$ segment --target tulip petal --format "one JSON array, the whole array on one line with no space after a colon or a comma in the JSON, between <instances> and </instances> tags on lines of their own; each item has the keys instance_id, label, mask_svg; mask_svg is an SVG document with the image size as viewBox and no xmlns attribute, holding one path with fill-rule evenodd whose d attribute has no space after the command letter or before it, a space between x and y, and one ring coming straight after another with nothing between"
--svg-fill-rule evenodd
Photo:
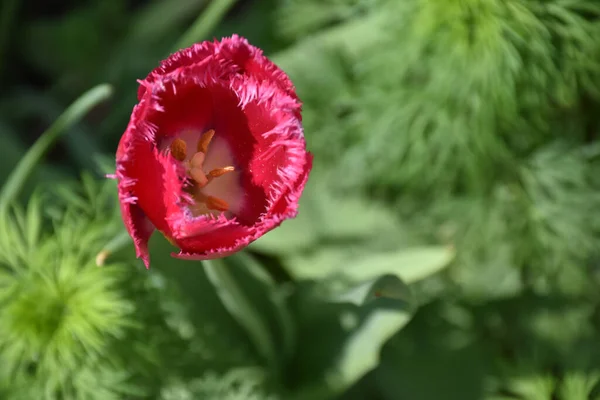
<instances>
[{"instance_id":1,"label":"tulip petal","mask_svg":"<svg viewBox=\"0 0 600 400\"><path fill-rule=\"evenodd\" d=\"M235 35L220 41L204 42L179 51L165 60L143 80L139 81L138 100L117 151L117 178L119 182L119 195L124 222L135 243L137 255L149 266L148 240L155 227L181 250L174 257L189 259L208 259L222 257L236 252L297 213L298 201L312 167L312 156L307 151L301 123L301 104L287 75L244 38ZM210 132L210 142L198 144L204 132ZM210 175L210 171L228 171L224 173Z\"/></svg>"}]
</instances>

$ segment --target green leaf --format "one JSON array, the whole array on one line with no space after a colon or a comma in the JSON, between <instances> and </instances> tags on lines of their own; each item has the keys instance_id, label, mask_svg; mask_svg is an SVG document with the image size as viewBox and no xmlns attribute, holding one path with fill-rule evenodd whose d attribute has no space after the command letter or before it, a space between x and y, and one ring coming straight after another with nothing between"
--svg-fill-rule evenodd
<instances>
[{"instance_id":1,"label":"green leaf","mask_svg":"<svg viewBox=\"0 0 600 400\"><path fill-rule=\"evenodd\" d=\"M209 35L216 27L224 17L229 10L236 2L236 0L211 0L202 12L192 25L177 42L173 49L175 51L185 48L203 40L207 40Z\"/></svg>"},{"instance_id":2,"label":"green leaf","mask_svg":"<svg viewBox=\"0 0 600 400\"><path fill-rule=\"evenodd\" d=\"M597 371L587 373L582 371L569 371L564 377L560 385L558 390L561 400L588 400L595 387L600 383L600 373Z\"/></svg>"},{"instance_id":3,"label":"green leaf","mask_svg":"<svg viewBox=\"0 0 600 400\"><path fill-rule=\"evenodd\" d=\"M412 283L428 277L438 272L447 266L454 259L454 251L451 247L439 246L427 246L404 249L393 251L376 251L365 245L359 247L350 245L324 246L313 251L290 255L285 260L285 265L296 279L322 279L328 277L341 277L357 282L374 279L382 275L391 274L397 276L407 283Z\"/></svg>"},{"instance_id":4,"label":"green leaf","mask_svg":"<svg viewBox=\"0 0 600 400\"><path fill-rule=\"evenodd\" d=\"M384 274L393 274L399 277L408 284L421 280L438 272L444 268L451 262L454 257L454 251L451 247L443 246L425 246L400 250L393 252L376 254L365 256L358 260L343 267L343 273L351 278L355 280L360 281Z\"/></svg>"},{"instance_id":5,"label":"green leaf","mask_svg":"<svg viewBox=\"0 0 600 400\"><path fill-rule=\"evenodd\" d=\"M220 290L216 290L215 286L200 263L187 260L175 259L171 255L176 249L161 234L154 234L151 239L149 245L151 257L151 267L150 272L157 270L165 277L167 282L173 282L181 293L190 322L187 328L190 336L200 339L203 357L210 362L211 367L217 370L233 365L257 365L257 349L251 337L224 303L220 295ZM114 255L114 259L127 251L130 255L135 253L132 245L129 249L125 249ZM220 260L214 260L219 263L212 266L221 267ZM142 262L138 266L143 269Z\"/></svg>"},{"instance_id":6,"label":"green leaf","mask_svg":"<svg viewBox=\"0 0 600 400\"><path fill-rule=\"evenodd\" d=\"M383 275L360 283L348 289L343 290L341 293L332 295L331 300L335 302L355 304L361 306L368 302L380 297L391 298L399 301L403 301L409 303L411 299L411 293L407 286L394 275Z\"/></svg>"},{"instance_id":7,"label":"green leaf","mask_svg":"<svg viewBox=\"0 0 600 400\"><path fill-rule=\"evenodd\" d=\"M268 233L252 244L250 248L262 252L279 255L298 254L303 251L316 248L319 244L324 242L338 244L342 246L355 245L357 241L366 240L383 233L388 233L396 238L395 247L402 238L398 228L399 224L395 215L389 207L374 202L363 196L337 194L333 192L326 177L317 170L312 172L308 183L300 200L298 217L285 222L278 228Z\"/></svg>"},{"instance_id":8,"label":"green leaf","mask_svg":"<svg viewBox=\"0 0 600 400\"><path fill-rule=\"evenodd\" d=\"M346 389L380 364L380 349L387 341L409 322L412 316L411 296L408 287L398 278L391 276L385 276L375 281L361 310L363 321L359 327L346 342L338 363L338 368L330 383L340 390Z\"/></svg>"},{"instance_id":9,"label":"green leaf","mask_svg":"<svg viewBox=\"0 0 600 400\"><path fill-rule=\"evenodd\" d=\"M271 279L251 257L244 253L238 253L226 258L204 261L203 264L207 275L214 286L220 299L225 307L242 327L248 335L258 353L276 373L280 371L282 365L286 358L291 356L295 342L293 321L287 309L282 296L277 293Z\"/></svg>"},{"instance_id":10,"label":"green leaf","mask_svg":"<svg viewBox=\"0 0 600 400\"><path fill-rule=\"evenodd\" d=\"M161 397L157 400L189 400L193 399L212 400L277 400L278 397L269 395L265 388L265 376L264 372L255 368L234 368L223 374L208 373L199 378L194 379L190 382L186 382L180 378L175 380L168 387L164 389Z\"/></svg>"},{"instance_id":11,"label":"green leaf","mask_svg":"<svg viewBox=\"0 0 600 400\"><path fill-rule=\"evenodd\" d=\"M85 93L79 98L68 108L64 112L40 137L28 151L15 168L10 175L0 191L0 209L6 208L17 197L23 186L26 180L52 144L74 124L78 121L91 109L99 103L107 99L110 95L112 90L109 85L103 84L95 87Z\"/></svg>"},{"instance_id":12,"label":"green leaf","mask_svg":"<svg viewBox=\"0 0 600 400\"><path fill-rule=\"evenodd\" d=\"M516 377L510 381L508 386L510 391L516 393L526 400L551 400L556 386L555 379L549 375L536 375L532 376L520 376Z\"/></svg>"},{"instance_id":13,"label":"green leaf","mask_svg":"<svg viewBox=\"0 0 600 400\"><path fill-rule=\"evenodd\" d=\"M264 235L250 245L249 249L255 250L263 253L280 255L287 254L312 247L316 244L318 240L316 224L318 220L314 218L315 212L313 203L309 193L305 193L300 201L299 210L297 217L293 219L284 221L280 226Z\"/></svg>"},{"instance_id":14,"label":"green leaf","mask_svg":"<svg viewBox=\"0 0 600 400\"><path fill-rule=\"evenodd\" d=\"M294 278L301 280L308 279L322 279L343 273L343 266L347 263L351 262L354 257L360 256L362 249L357 249L351 246L323 246L312 251L296 254L292 254L284 259L284 264L286 268Z\"/></svg>"},{"instance_id":15,"label":"green leaf","mask_svg":"<svg viewBox=\"0 0 600 400\"><path fill-rule=\"evenodd\" d=\"M337 395L352 385L379 364L381 347L410 320L413 312L412 298L409 288L397 277L389 275L357 286L338 296L323 298L300 289L297 300L300 335L303 339L292 367L299 380L295 398L332 398L319 393L325 389Z\"/></svg>"},{"instance_id":16,"label":"green leaf","mask_svg":"<svg viewBox=\"0 0 600 400\"><path fill-rule=\"evenodd\" d=\"M394 235L398 236L397 230L398 226L397 215L385 204L379 203L365 196L354 194L336 194L330 189L326 188L327 182L322 182L321 187L311 192L320 208L319 223L321 237L326 239L347 240L368 238L383 231L388 232L394 231ZM401 238L397 237L396 245Z\"/></svg>"}]
</instances>

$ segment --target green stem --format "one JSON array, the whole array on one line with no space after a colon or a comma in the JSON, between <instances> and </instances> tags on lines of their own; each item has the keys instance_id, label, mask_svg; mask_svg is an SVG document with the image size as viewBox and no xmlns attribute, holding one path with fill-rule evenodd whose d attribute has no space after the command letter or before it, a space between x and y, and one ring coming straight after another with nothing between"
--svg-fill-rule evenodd
<instances>
[{"instance_id":1,"label":"green stem","mask_svg":"<svg viewBox=\"0 0 600 400\"><path fill-rule=\"evenodd\" d=\"M30 148L8 177L7 181L0 190L0 210L4 209L16 199L29 176L48 150L70 127L76 123L88 112L99 103L107 99L112 94L112 88L106 84L102 84L93 88L81 96L64 111L59 117L38 139Z\"/></svg>"},{"instance_id":2,"label":"green stem","mask_svg":"<svg viewBox=\"0 0 600 400\"><path fill-rule=\"evenodd\" d=\"M225 261L221 260L206 260L202 262L207 276L215 288L220 299L228 310L244 328L258 351L269 363L273 368L277 364L275 352L270 339L271 335L268 327L260 317L260 311L253 308L251 301L244 293L229 270L232 266Z\"/></svg>"},{"instance_id":3,"label":"green stem","mask_svg":"<svg viewBox=\"0 0 600 400\"><path fill-rule=\"evenodd\" d=\"M236 0L212 0L190 27L177 42L173 50L174 52L190 46L194 43L207 39L208 36L215 28L232 6L235 4Z\"/></svg>"}]
</instances>

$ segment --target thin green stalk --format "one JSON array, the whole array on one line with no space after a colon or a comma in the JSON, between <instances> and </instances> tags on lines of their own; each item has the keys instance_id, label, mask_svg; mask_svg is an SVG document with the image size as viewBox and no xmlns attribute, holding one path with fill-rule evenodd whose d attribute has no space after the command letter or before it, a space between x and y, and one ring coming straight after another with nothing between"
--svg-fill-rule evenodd
<instances>
[{"instance_id":1,"label":"thin green stalk","mask_svg":"<svg viewBox=\"0 0 600 400\"><path fill-rule=\"evenodd\" d=\"M190 46L194 43L207 39L208 35L213 31L225 15L235 3L237 0L212 0L194 22L191 26L182 36L177 42L175 47L173 48L173 52Z\"/></svg>"},{"instance_id":2,"label":"thin green stalk","mask_svg":"<svg viewBox=\"0 0 600 400\"><path fill-rule=\"evenodd\" d=\"M217 291L217 293L224 305L229 311L243 327L245 329L256 348L272 367L277 365L277 357L271 341L269 328L260 317L260 310L257 310L252 307L252 302L244 293L229 270L233 266L222 260L206 260L202 262L207 276Z\"/></svg>"},{"instance_id":3,"label":"thin green stalk","mask_svg":"<svg viewBox=\"0 0 600 400\"><path fill-rule=\"evenodd\" d=\"M7 181L0 190L0 211L5 209L8 205L16 199L23 187L27 179L48 150L70 127L76 123L88 112L95 106L109 97L112 92L112 88L106 84L102 84L93 88L81 96L64 111L59 117L38 139L27 152L8 177Z\"/></svg>"}]
</instances>

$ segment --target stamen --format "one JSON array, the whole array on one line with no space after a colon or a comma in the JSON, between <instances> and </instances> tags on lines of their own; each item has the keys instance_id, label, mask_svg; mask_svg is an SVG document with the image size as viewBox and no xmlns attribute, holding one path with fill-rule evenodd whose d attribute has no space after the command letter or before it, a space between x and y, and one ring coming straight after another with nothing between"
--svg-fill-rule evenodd
<instances>
[{"instance_id":1,"label":"stamen","mask_svg":"<svg viewBox=\"0 0 600 400\"><path fill-rule=\"evenodd\" d=\"M212 196L207 196L205 203L208 209L222 211L227 211L229 208L229 204L225 201L219 198Z\"/></svg>"},{"instance_id":2,"label":"stamen","mask_svg":"<svg viewBox=\"0 0 600 400\"><path fill-rule=\"evenodd\" d=\"M189 174L192 179L197 183L200 188L204 187L209 181L207 177L201 168L194 167L189 170Z\"/></svg>"},{"instance_id":3,"label":"stamen","mask_svg":"<svg viewBox=\"0 0 600 400\"><path fill-rule=\"evenodd\" d=\"M194 204L190 205L190 209L194 215L210 214L212 210L222 212L228 211L230 207L228 202L218 197L206 195L203 190L211 181L235 170L235 166L227 166L213 169L206 173L204 168L204 164L209 146L215 134L215 129L209 129L201 135L197 143L197 151L188 158L186 141L180 138L174 139L170 145L170 149L172 156L184 165L189 179L184 191L192 195L194 199Z\"/></svg>"},{"instance_id":4,"label":"stamen","mask_svg":"<svg viewBox=\"0 0 600 400\"><path fill-rule=\"evenodd\" d=\"M208 174L210 178L216 178L221 176L227 173L235 171L235 168L232 166L225 166L227 167L218 168L211 170Z\"/></svg>"},{"instance_id":5,"label":"stamen","mask_svg":"<svg viewBox=\"0 0 600 400\"><path fill-rule=\"evenodd\" d=\"M201 137L198 142L197 146L197 150L198 152L207 153L208 147L212 139L215 134L215 130L214 129L210 129L201 135Z\"/></svg>"},{"instance_id":6,"label":"stamen","mask_svg":"<svg viewBox=\"0 0 600 400\"><path fill-rule=\"evenodd\" d=\"M173 157L177 160L181 162L185 160L187 156L187 146L185 141L179 138L175 138L177 139L174 139L170 146L171 153Z\"/></svg>"}]
</instances>

